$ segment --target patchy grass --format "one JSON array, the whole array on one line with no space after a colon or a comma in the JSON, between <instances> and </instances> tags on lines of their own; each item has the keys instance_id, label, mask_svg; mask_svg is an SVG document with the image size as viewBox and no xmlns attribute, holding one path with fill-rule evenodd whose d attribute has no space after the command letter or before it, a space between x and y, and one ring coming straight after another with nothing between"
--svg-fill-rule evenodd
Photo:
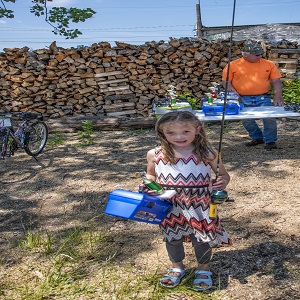
<instances>
[{"instance_id":1,"label":"patchy grass","mask_svg":"<svg viewBox=\"0 0 300 300\"><path fill-rule=\"evenodd\" d=\"M58 131L60 130L55 130L55 132L54 133L50 133L48 137L47 146L52 147L56 147L54 146L60 145L64 143L64 138L62 132Z\"/></svg>"},{"instance_id":2,"label":"patchy grass","mask_svg":"<svg viewBox=\"0 0 300 300\"><path fill-rule=\"evenodd\" d=\"M18 256L22 258L22 264L13 265L9 267L9 272L4 271L1 282L2 299L24 299L28 300L43 299L145 299L151 300L172 299L217 299L205 294L200 294L191 290L192 276L187 276L179 287L174 290L162 288L159 284L160 270L151 271L148 267L139 269L129 264L117 264L115 259L120 253L119 242L114 240L108 233L97 229L91 225L87 227L72 227L65 230L59 236L43 230L27 230L23 238L18 239L15 250Z\"/></svg>"},{"instance_id":3,"label":"patchy grass","mask_svg":"<svg viewBox=\"0 0 300 300\"><path fill-rule=\"evenodd\" d=\"M279 138L277 151L265 152L262 145L250 150L243 145L249 139L239 122L229 122L224 131L222 158L232 178L228 190L229 196L236 201L219 205L218 212L233 242L232 247L214 249L211 268L215 290L208 294L194 292L191 288L196 263L191 243L187 243L185 263L188 274L176 289L165 289L157 283L170 265L162 237L157 226L122 219L106 215L104 211L107 201L108 193L118 188L136 191L140 181L134 174L145 169L147 151L157 145L154 130L113 131L92 132L94 144L84 148L77 147L80 136L76 133L63 134L64 143L45 149L36 160L22 152L1 162L0 179L0 298L5 300L62 299L83 300L87 299L116 300L140 299L175 300L223 300L256 299L278 299L293 300L299 298L299 227L295 216L299 215L299 148L296 143L299 139L299 122L294 120L278 120ZM204 124L213 145L217 147L219 142L220 123Z\"/></svg>"}]
</instances>

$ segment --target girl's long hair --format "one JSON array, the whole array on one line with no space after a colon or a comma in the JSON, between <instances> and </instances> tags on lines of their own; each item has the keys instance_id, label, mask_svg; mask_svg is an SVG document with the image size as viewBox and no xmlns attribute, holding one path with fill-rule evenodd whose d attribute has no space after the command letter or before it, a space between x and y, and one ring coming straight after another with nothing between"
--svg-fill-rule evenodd
<instances>
[{"instance_id":1,"label":"girl's long hair","mask_svg":"<svg viewBox=\"0 0 300 300\"><path fill-rule=\"evenodd\" d=\"M197 159L199 164L203 161L209 161L209 154L212 153L214 158L216 157L216 152L213 150L211 145L207 138L202 124L198 118L191 112L187 111L173 111L175 112L170 112L163 115L157 120L155 128L157 137L161 144L163 154L166 161L172 164L176 164L176 159L172 145L168 142L164 134L162 129L163 125L169 122L174 122L189 123L194 124L195 128L199 127L200 129L199 134L196 135L193 144L195 148L193 152Z\"/></svg>"}]
</instances>

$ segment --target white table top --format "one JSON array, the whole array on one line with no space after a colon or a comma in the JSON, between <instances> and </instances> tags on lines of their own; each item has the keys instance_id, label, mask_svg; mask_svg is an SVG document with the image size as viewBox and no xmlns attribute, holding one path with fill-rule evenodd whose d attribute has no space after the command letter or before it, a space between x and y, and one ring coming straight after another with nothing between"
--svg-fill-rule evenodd
<instances>
[{"instance_id":1,"label":"white table top","mask_svg":"<svg viewBox=\"0 0 300 300\"><path fill-rule=\"evenodd\" d=\"M244 108L236 115L225 115L225 120L235 120L252 119L273 118L296 117L300 118L300 113L290 111L286 111L283 107L265 106L263 107L250 107ZM202 121L206 122L213 121L221 121L222 119L222 115L214 116L205 116L202 110L194 110L195 115Z\"/></svg>"}]
</instances>

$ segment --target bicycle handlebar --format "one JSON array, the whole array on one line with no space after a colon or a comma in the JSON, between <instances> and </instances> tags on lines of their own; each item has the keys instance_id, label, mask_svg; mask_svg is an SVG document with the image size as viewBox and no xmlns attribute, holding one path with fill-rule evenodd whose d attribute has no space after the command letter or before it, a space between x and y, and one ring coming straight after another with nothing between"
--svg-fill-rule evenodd
<instances>
[{"instance_id":1,"label":"bicycle handlebar","mask_svg":"<svg viewBox=\"0 0 300 300\"><path fill-rule=\"evenodd\" d=\"M43 118L41 114L26 112L25 112L21 114L21 119L26 120L37 119L41 119Z\"/></svg>"},{"instance_id":2,"label":"bicycle handlebar","mask_svg":"<svg viewBox=\"0 0 300 300\"><path fill-rule=\"evenodd\" d=\"M26 120L43 119L43 116L41 114L28 112L13 112L9 113L0 113L0 117L12 118L16 118L17 117L22 120Z\"/></svg>"}]
</instances>

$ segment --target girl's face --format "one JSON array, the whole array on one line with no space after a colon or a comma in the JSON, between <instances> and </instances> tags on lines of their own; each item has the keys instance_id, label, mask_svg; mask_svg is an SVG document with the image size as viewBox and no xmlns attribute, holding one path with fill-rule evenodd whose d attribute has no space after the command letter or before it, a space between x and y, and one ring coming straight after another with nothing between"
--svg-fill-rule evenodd
<instances>
[{"instance_id":1,"label":"girl's face","mask_svg":"<svg viewBox=\"0 0 300 300\"><path fill-rule=\"evenodd\" d=\"M164 124L161 128L165 137L169 143L176 147L186 147L190 145L194 140L196 135L200 132L200 127L196 127L192 123L182 122L169 122Z\"/></svg>"}]
</instances>

